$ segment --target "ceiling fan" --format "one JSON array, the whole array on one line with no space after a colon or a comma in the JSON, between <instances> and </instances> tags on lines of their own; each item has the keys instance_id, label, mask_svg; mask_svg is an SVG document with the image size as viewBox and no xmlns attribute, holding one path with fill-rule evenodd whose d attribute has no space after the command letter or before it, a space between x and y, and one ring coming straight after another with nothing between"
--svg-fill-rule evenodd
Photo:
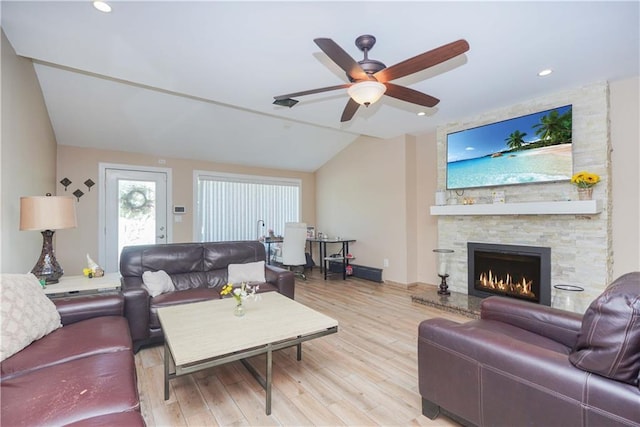
<instances>
[{"instance_id":1,"label":"ceiling fan","mask_svg":"<svg viewBox=\"0 0 640 427\"><path fill-rule=\"evenodd\" d=\"M376 38L371 35L361 35L355 41L356 46L364 53L364 59L357 62L333 40L326 38L317 38L313 40L329 58L345 71L350 83L287 94L274 97L274 104L291 107L298 102L295 97L347 88L350 98L341 116L341 122L350 121L361 104L367 106L377 101L383 94L411 103L429 107L433 107L439 103L439 99L412 89L394 84L389 81L424 70L455 57L469 50L469 43L463 39L447 44L413 57L389 67L379 61L368 58L368 52L375 46Z\"/></svg>"}]
</instances>

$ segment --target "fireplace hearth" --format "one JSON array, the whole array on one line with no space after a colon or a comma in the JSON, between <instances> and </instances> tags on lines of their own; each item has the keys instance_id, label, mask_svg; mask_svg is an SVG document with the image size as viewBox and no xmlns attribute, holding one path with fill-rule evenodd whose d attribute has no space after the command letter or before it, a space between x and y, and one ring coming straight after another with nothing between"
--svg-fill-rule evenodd
<instances>
[{"instance_id":1,"label":"fireplace hearth","mask_svg":"<svg viewBox=\"0 0 640 427\"><path fill-rule=\"evenodd\" d=\"M550 248L546 247L507 245L501 244L468 242L468 294L483 298L496 295L520 299L550 306L551 302L551 285Z\"/></svg>"}]
</instances>

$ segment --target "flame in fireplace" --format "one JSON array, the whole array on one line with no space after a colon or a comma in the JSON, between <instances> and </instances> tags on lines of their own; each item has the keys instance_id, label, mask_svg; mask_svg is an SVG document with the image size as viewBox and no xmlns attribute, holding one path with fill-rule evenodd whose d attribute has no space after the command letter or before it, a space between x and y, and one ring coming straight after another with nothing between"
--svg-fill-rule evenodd
<instances>
[{"instance_id":1,"label":"flame in fireplace","mask_svg":"<svg viewBox=\"0 0 640 427\"><path fill-rule=\"evenodd\" d=\"M532 287L533 281L523 277L521 281L515 283L511 275L507 273L505 278L496 277L490 269L487 273L480 273L478 285L482 288L506 293L508 294L524 296L528 298L536 298L536 294L532 292Z\"/></svg>"}]
</instances>

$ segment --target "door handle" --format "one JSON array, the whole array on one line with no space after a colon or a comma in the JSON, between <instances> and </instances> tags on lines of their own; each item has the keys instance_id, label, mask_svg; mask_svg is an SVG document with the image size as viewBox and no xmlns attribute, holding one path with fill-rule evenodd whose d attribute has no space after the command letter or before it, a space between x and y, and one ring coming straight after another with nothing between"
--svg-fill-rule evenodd
<instances>
[{"instance_id":1,"label":"door handle","mask_svg":"<svg viewBox=\"0 0 640 427\"><path fill-rule=\"evenodd\" d=\"M165 235L163 234L156 237L159 239L164 239L165 237Z\"/></svg>"}]
</instances>

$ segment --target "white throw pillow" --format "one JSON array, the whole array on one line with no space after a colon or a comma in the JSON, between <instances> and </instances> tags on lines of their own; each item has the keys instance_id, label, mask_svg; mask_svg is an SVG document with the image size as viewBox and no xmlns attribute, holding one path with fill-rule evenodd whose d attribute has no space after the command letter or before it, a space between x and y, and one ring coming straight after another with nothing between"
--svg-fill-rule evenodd
<instances>
[{"instance_id":1,"label":"white throw pillow","mask_svg":"<svg viewBox=\"0 0 640 427\"><path fill-rule=\"evenodd\" d=\"M155 272L149 271L145 271L142 276L143 286L152 297L160 295L167 292L171 292L175 290L175 287L169 275L163 270L160 270Z\"/></svg>"},{"instance_id":2,"label":"white throw pillow","mask_svg":"<svg viewBox=\"0 0 640 427\"><path fill-rule=\"evenodd\" d=\"M34 341L39 339L62 326L60 316L54 304L44 293L38 280L33 274L0 274L0 329L1 333L0 340L0 362L23 349Z\"/></svg>"},{"instance_id":3,"label":"white throw pillow","mask_svg":"<svg viewBox=\"0 0 640 427\"><path fill-rule=\"evenodd\" d=\"M234 284L254 282L260 282L262 283L266 281L265 276L265 261L261 261L257 262L240 264L228 264L228 282Z\"/></svg>"}]
</instances>

